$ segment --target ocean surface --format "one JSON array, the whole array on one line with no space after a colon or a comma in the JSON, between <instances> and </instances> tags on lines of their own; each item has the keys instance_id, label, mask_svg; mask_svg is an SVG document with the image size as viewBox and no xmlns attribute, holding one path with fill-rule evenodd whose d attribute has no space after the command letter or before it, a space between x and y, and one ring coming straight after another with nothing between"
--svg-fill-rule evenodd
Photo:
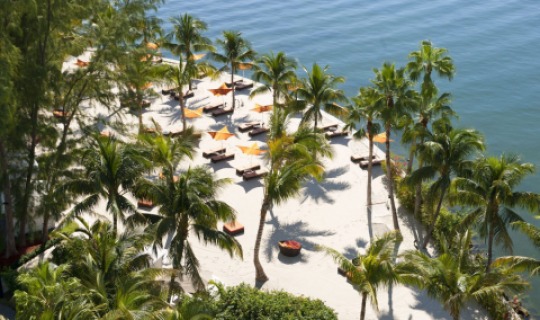
<instances>
[{"instance_id":1,"label":"ocean surface","mask_svg":"<svg viewBox=\"0 0 540 320\"><path fill-rule=\"evenodd\" d=\"M540 192L540 0L486 0L482 1L452 0L441 1L409 0L356 1L350 0L323 1L319 0L259 1L250 0L238 1L209 0L189 1L166 0L156 14L163 19L166 32L172 29L168 19L187 12L205 21L209 27L207 36L214 40L221 36L222 30L238 30L252 43L253 48L260 53L283 51L309 69L314 62L330 66L331 73L346 77L346 82L342 87L349 96L357 95L359 87L369 85L374 76L372 69L381 67L384 61L395 62L398 67L406 65L408 52L419 50L419 43L425 39L431 40L435 46L447 48L456 66L456 75L451 82L433 76L441 92L450 92L453 97L453 107L461 117L454 123L459 127L472 127L482 132L486 137L489 155L499 156L502 152L519 154L523 160L536 164L539 172L525 181L519 189ZM523 300L540 320L540 276L533 283L533 288ZM524 236L515 235L514 254L540 257L540 248L534 248ZM540 222L527 213L522 214L525 219L540 226Z\"/></svg>"}]
</instances>

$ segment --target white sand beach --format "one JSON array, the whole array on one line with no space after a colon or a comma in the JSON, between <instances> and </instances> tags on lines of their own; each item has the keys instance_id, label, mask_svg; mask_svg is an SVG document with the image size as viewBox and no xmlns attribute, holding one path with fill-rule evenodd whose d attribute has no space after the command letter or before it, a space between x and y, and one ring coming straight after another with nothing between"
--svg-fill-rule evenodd
<instances>
[{"instance_id":1,"label":"white sand beach","mask_svg":"<svg viewBox=\"0 0 540 320\"><path fill-rule=\"evenodd\" d=\"M371 237L393 229L392 218L387 203L388 197L384 181L384 175L380 167L374 168L372 212L368 212L366 204L367 170L362 169L350 160L351 155L368 155L367 140L353 140L350 135L331 139L335 158L325 160L326 176L322 182L311 181L302 190L300 196L279 206L274 206L268 215L261 250L261 261L270 280L261 287L266 290L282 289L291 293L319 299L337 312L339 319L359 319L361 296L346 279L337 273L337 266L331 257L315 250L317 244L333 248L352 258L368 246ZM266 134L253 137L239 131L236 125L251 121L268 122L269 114L251 111L255 104L271 104L271 94L249 100L250 88L236 93L238 103L234 114L215 117L208 115L186 121L201 132L214 131L226 126L236 136L224 141L216 141L208 134L203 133L194 158L181 164L180 170L197 165L207 165L221 178L230 178L233 182L224 189L219 198L232 206L237 211L237 221L245 226L245 232L235 237L243 247L244 259L230 258L228 254L212 246L206 246L194 237L189 241L194 245L205 280L218 280L227 285L237 285L244 282L255 286L255 270L253 264L253 251L258 224L263 191L261 180L256 179L245 181L236 174L236 168L259 162L264 169L265 164L262 156L244 155L237 145L247 146L256 141L264 150ZM368 305L366 319L452 319L439 303L424 293L400 285L380 290L378 314ZM150 99L151 105L144 114L144 124L150 127L152 118L166 131L176 131L182 129L179 103L167 95L161 95L161 89L164 85L155 83L153 88L159 95ZM214 97L208 90L230 80L230 76L224 75L218 80L205 79L197 83L194 96L186 101L188 108L193 109L224 100L231 106L231 93L225 97ZM413 249L413 242L420 231L410 215L400 214L400 226L404 238L399 251ZM202 156L202 151L223 147L235 154L235 159L214 164ZM278 241L287 239L299 241L304 246L298 257L286 257L279 253ZM106 118L108 111L95 103L86 107L84 112L90 116ZM132 125L132 134L137 131L137 118L133 114L121 119L107 119ZM463 319L478 319L483 317L474 311L463 311ZM338 119L326 114L322 125L341 123ZM291 121L291 130L300 123L300 115ZM66 68L72 68L76 57L66 62ZM384 157L384 153L377 148L378 157ZM98 212L105 213L104 206L100 205ZM107 130L114 131L111 127L103 128ZM165 258L163 265L168 265Z\"/></svg>"}]
</instances>

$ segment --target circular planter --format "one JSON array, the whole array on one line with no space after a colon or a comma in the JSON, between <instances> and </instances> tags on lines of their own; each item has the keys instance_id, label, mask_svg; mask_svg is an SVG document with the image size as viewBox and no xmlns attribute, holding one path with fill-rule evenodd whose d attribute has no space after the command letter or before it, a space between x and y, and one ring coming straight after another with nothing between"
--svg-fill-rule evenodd
<instances>
[{"instance_id":1,"label":"circular planter","mask_svg":"<svg viewBox=\"0 0 540 320\"><path fill-rule=\"evenodd\" d=\"M280 251L284 256L293 257L299 255L302 248L302 246L299 242L292 240L282 240L284 241L279 241L279 245Z\"/></svg>"}]
</instances>

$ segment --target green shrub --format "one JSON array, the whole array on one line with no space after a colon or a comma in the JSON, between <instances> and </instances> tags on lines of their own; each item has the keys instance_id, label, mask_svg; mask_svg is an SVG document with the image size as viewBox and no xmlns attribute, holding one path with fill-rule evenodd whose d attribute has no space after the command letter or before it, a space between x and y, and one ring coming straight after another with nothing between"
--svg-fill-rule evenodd
<instances>
[{"instance_id":1,"label":"green shrub","mask_svg":"<svg viewBox=\"0 0 540 320\"><path fill-rule=\"evenodd\" d=\"M335 312L321 301L292 295L292 294L282 291L265 292L251 287L245 284L234 287L226 288L219 286L219 295L215 303L216 311L216 315L215 319L226 320L258 319L269 320L289 320L315 319L319 320L332 319L337 319Z\"/></svg>"}]
</instances>

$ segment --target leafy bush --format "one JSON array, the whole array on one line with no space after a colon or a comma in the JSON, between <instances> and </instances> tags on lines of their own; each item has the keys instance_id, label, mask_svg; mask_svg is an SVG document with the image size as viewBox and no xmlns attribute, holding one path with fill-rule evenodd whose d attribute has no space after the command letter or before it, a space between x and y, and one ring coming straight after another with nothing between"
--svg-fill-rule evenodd
<instances>
[{"instance_id":1,"label":"leafy bush","mask_svg":"<svg viewBox=\"0 0 540 320\"><path fill-rule=\"evenodd\" d=\"M234 287L224 288L218 285L219 295L215 303L215 319L226 320L259 319L267 320L300 319L315 319L319 320L332 319L337 319L335 312L324 304L321 300L313 300L308 298L296 296L283 291L277 291L267 292L258 290L245 284Z\"/></svg>"}]
</instances>

